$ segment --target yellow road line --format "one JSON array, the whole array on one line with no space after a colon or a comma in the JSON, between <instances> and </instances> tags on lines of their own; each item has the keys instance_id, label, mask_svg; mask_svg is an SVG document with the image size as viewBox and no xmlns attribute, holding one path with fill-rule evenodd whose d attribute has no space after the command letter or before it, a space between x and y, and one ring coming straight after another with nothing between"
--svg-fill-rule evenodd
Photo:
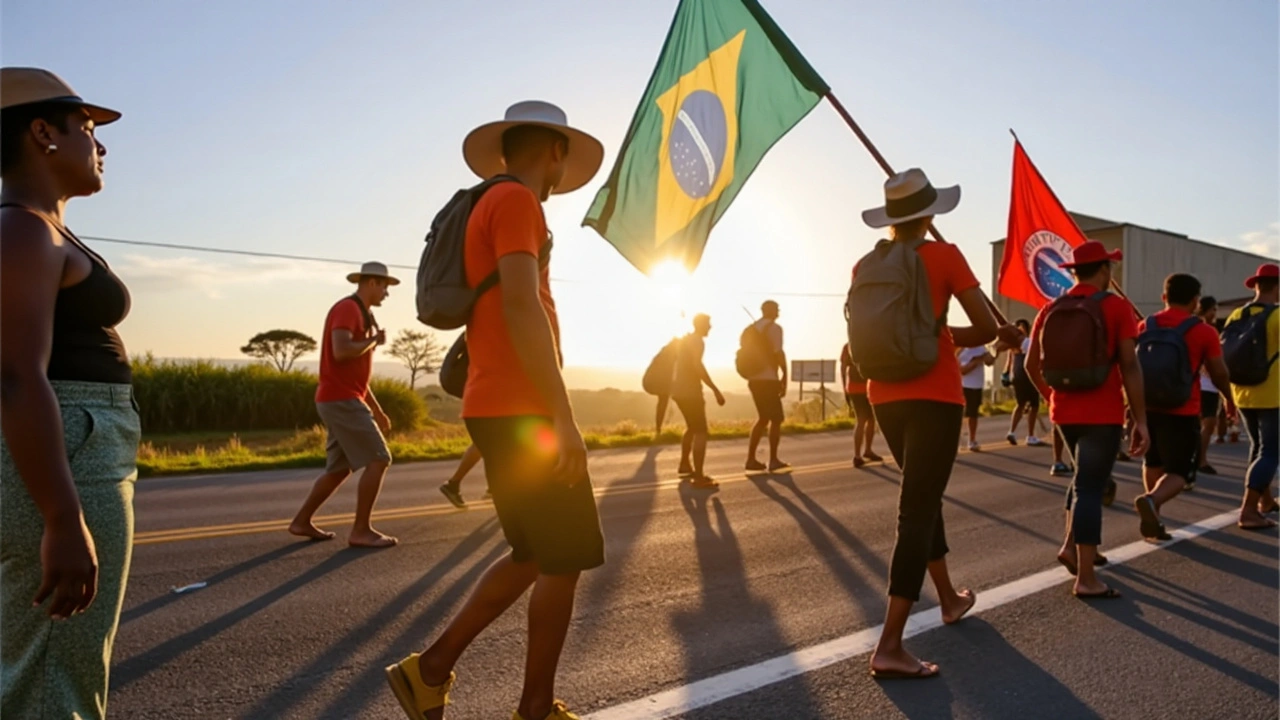
<instances>
[{"instance_id":1,"label":"yellow road line","mask_svg":"<svg viewBox=\"0 0 1280 720\"><path fill-rule=\"evenodd\" d=\"M134 545L143 545L167 543L254 534L285 532L292 518L139 532L135 534ZM466 512L447 504L438 504L376 510L372 515L372 520L396 520L435 516ZM640 485L598 487L594 493L596 497L617 496L677 487L683 482L678 478ZM851 467L847 460L829 463L792 467L792 475L810 474ZM316 517L316 524L344 524L354 520L354 512ZM752 476L737 475L719 480L721 485L748 481ZM467 509L489 509L493 507L491 501L470 501ZM1015 449L1015 446L1004 444L983 449L986 453Z\"/></svg>"}]
</instances>

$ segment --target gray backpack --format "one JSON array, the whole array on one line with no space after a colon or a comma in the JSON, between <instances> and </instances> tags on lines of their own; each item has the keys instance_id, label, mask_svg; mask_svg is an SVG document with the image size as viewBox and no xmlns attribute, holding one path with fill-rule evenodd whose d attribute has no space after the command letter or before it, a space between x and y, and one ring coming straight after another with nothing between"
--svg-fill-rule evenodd
<instances>
[{"instance_id":1,"label":"gray backpack","mask_svg":"<svg viewBox=\"0 0 1280 720\"><path fill-rule=\"evenodd\" d=\"M873 381L900 382L921 376L933 368L939 358L938 337L946 322L946 312L939 318L933 315L931 294L925 265L916 250L927 241L920 239L906 243L881 240L874 250L861 260L847 297L845 311L851 360L861 375Z\"/></svg>"}]
</instances>

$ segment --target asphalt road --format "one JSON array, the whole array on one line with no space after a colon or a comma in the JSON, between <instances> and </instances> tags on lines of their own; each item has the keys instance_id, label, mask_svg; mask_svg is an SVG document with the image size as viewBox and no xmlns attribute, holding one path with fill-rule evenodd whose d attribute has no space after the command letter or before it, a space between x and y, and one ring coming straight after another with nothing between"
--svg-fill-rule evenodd
<instances>
[{"instance_id":1,"label":"asphalt road","mask_svg":"<svg viewBox=\"0 0 1280 720\"><path fill-rule=\"evenodd\" d=\"M1001 421L983 427L987 453L961 453L949 487L945 509L953 579L994 604L953 627L927 629L907 641L910 649L942 666L938 680L876 683L866 675L867 656L857 646L883 619L888 560L894 537L898 475L892 465L856 471L850 466L848 434L784 437L783 454L797 469L789 476L746 477L740 472L745 440L712 444L707 469L724 483L714 496L690 491L674 479L678 448L593 452L590 461L607 543L608 563L584 576L557 691L579 713L605 719L642 717L670 697L685 698L677 716L699 718L1275 718L1279 688L1277 532L1245 533L1231 524L1160 548L1141 543L1131 501L1140 487L1138 464L1119 464L1120 498L1104 515L1104 549L1119 561L1103 576L1126 596L1101 605L1074 600L1053 556L1061 536L1064 479L1048 477L1049 450L1004 445ZM137 490L138 540L112 670L111 716L121 718L403 718L386 686L381 668L428 643L504 545L490 505L455 512L435 490L454 466L448 463L394 466L379 504L378 527L401 538L400 547L381 551L350 550L342 541L354 503L354 487L344 488L327 509L338 542L297 542L283 530L314 477L309 471L143 480ZM524 643L522 603L478 639L460 663L450 718L509 718L518 698ZM1169 529L1221 516L1239 503L1245 445L1212 448L1211 459L1222 473L1165 507ZM812 648L843 643L849 657L814 664ZM751 680L776 667L791 668L786 679L766 685ZM463 486L468 497L479 498L485 484L479 469ZM927 581L918 618L937 617ZM198 582L208 586L180 595L170 589Z\"/></svg>"}]
</instances>

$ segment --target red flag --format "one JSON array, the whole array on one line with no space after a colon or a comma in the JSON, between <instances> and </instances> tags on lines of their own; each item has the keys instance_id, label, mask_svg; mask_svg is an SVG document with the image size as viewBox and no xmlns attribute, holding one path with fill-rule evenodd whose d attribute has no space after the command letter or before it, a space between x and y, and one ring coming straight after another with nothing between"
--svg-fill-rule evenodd
<instances>
[{"instance_id":1,"label":"red flag","mask_svg":"<svg viewBox=\"0 0 1280 720\"><path fill-rule=\"evenodd\" d=\"M1067 291L1074 283L1073 276L1060 265L1069 261L1072 249L1084 243L1087 239L1044 180L1021 146L1015 138L1010 208L1006 241L997 286L1002 295L1039 309Z\"/></svg>"}]
</instances>

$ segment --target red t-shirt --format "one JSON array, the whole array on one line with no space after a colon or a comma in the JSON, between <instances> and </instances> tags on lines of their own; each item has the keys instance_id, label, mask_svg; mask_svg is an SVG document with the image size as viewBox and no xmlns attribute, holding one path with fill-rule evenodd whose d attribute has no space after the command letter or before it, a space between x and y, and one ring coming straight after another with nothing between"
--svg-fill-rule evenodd
<instances>
[{"instance_id":1,"label":"red t-shirt","mask_svg":"<svg viewBox=\"0 0 1280 720\"><path fill-rule=\"evenodd\" d=\"M508 330L502 302L503 287L499 284L478 299L467 326L467 344L470 358L468 378L463 398L462 417L498 417L522 415L550 416L550 406L529 377L518 356ZM516 253L524 253L538 257L544 244L549 241L546 223L539 200L530 189L517 182L504 182L490 188L476 204L469 219L466 234L465 259L468 283L473 287L497 268L499 258ZM539 299L549 321L558 354L559 332L556 310L549 283L549 267L543 266L540 275Z\"/></svg>"},{"instance_id":2,"label":"red t-shirt","mask_svg":"<svg viewBox=\"0 0 1280 720\"><path fill-rule=\"evenodd\" d=\"M949 328L943 327L939 335L938 360L932 369L923 375L907 381L894 383L870 380L867 384L869 401L874 405L906 400L930 400L959 405L964 404L960 370L956 357L954 344ZM939 318L947 308L953 296L980 286L959 248L942 242L925 242L917 251L924 262L929 281L934 316ZM856 266L853 273L856 278Z\"/></svg>"},{"instance_id":3,"label":"red t-shirt","mask_svg":"<svg viewBox=\"0 0 1280 720\"><path fill-rule=\"evenodd\" d=\"M331 309L326 317L322 339L319 382L316 394L316 402L329 402L353 399L363 400L367 394L372 369L373 349L352 360L340 361L333 356L332 335L335 330L344 329L350 331L354 340L364 340L371 336L371 328L366 327L363 315L356 300L348 297L337 302Z\"/></svg>"},{"instance_id":4,"label":"red t-shirt","mask_svg":"<svg viewBox=\"0 0 1280 720\"><path fill-rule=\"evenodd\" d=\"M1107 329L1108 351L1113 360L1112 370L1105 382L1099 387L1083 391L1058 391L1050 389L1049 396L1051 421L1061 425L1077 424L1088 425L1124 425L1126 417L1123 384L1118 362L1118 347L1121 340L1135 339L1137 335L1137 324L1130 305L1118 296L1111 294L1101 302ZM1049 305L1038 313L1032 328L1032 345L1028 352L1040 353L1040 334ZM1092 285L1078 283L1067 292L1071 295L1086 296L1099 292L1099 288Z\"/></svg>"},{"instance_id":5,"label":"red t-shirt","mask_svg":"<svg viewBox=\"0 0 1280 720\"><path fill-rule=\"evenodd\" d=\"M1208 359L1222 357L1222 347L1217 332L1208 323L1200 322L1189 329L1184 337L1189 351L1191 368L1196 373L1190 400L1182 406L1173 410L1150 410L1150 412L1182 416L1198 416L1200 412L1201 394L1199 371ZM1192 315L1183 309L1167 308L1152 315L1159 327L1175 327ZM1146 329L1146 319L1138 325L1139 333Z\"/></svg>"}]
</instances>

